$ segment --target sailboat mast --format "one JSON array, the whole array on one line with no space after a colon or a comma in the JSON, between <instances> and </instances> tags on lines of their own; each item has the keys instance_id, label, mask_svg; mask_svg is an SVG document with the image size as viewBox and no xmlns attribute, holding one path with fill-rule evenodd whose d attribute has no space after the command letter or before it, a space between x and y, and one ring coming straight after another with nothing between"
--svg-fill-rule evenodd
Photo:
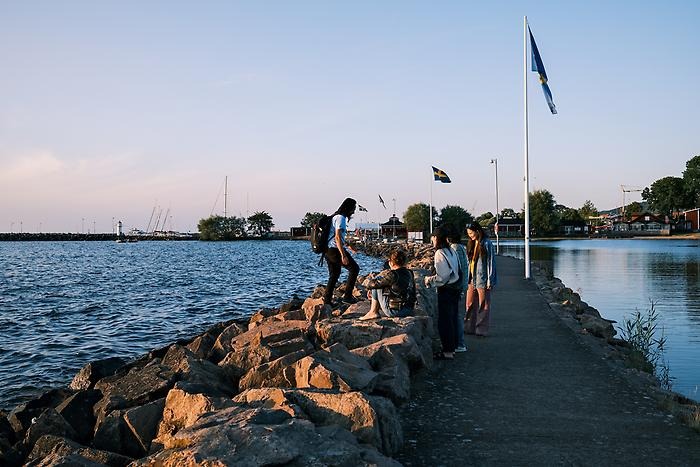
<instances>
[{"instance_id":1,"label":"sailboat mast","mask_svg":"<svg viewBox=\"0 0 700 467\"><path fill-rule=\"evenodd\" d=\"M224 203L224 218L228 217L227 216L227 175L225 178L225 184Z\"/></svg>"}]
</instances>

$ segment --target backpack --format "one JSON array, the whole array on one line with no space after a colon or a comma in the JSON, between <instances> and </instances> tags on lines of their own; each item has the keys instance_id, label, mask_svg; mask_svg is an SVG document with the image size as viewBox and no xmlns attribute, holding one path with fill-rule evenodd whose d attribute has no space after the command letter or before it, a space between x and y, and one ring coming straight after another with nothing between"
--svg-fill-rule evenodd
<instances>
[{"instance_id":1,"label":"backpack","mask_svg":"<svg viewBox=\"0 0 700 467\"><path fill-rule=\"evenodd\" d=\"M415 305L416 297L414 277L412 271L405 268L401 268L391 272L393 273L396 279L390 288L389 299L389 307L393 310L399 310L405 307L413 308Z\"/></svg>"},{"instance_id":2,"label":"backpack","mask_svg":"<svg viewBox=\"0 0 700 467\"><path fill-rule=\"evenodd\" d=\"M315 223L312 227L310 238L311 246L313 252L319 254L324 254L328 249L328 244L332 221L332 216L324 216ZM323 262L323 256L320 261Z\"/></svg>"}]
</instances>

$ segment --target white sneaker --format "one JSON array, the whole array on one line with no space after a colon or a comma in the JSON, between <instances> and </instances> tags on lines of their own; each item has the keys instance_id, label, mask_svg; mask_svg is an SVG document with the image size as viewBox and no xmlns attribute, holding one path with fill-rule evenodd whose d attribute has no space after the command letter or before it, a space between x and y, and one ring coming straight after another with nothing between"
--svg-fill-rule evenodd
<instances>
[{"instance_id":1,"label":"white sneaker","mask_svg":"<svg viewBox=\"0 0 700 467\"><path fill-rule=\"evenodd\" d=\"M467 350L466 346L460 346L455 349L455 352L466 352Z\"/></svg>"}]
</instances>

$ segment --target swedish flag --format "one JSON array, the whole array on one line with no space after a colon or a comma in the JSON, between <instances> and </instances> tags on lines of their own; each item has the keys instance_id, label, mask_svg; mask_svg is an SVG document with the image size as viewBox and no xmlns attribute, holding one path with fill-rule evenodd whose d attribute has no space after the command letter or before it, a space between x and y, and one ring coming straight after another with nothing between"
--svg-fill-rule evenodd
<instances>
[{"instance_id":1,"label":"swedish flag","mask_svg":"<svg viewBox=\"0 0 700 467\"><path fill-rule=\"evenodd\" d=\"M529 26L528 29L531 45L531 70L538 73L540 82L542 86L546 101L552 114L557 114L556 106L553 101L553 97L548 85L548 81L545 69L535 41Z\"/></svg>"},{"instance_id":2,"label":"swedish flag","mask_svg":"<svg viewBox=\"0 0 700 467\"><path fill-rule=\"evenodd\" d=\"M443 171L433 166L432 167L435 181L439 181L443 183L451 183L451 181L448 175Z\"/></svg>"}]
</instances>

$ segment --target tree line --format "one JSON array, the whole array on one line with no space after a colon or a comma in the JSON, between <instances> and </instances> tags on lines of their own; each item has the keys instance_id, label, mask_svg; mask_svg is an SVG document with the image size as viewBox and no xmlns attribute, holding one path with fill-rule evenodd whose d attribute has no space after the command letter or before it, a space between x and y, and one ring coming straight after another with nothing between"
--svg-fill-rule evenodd
<instances>
[{"instance_id":1,"label":"tree line","mask_svg":"<svg viewBox=\"0 0 700 467\"><path fill-rule=\"evenodd\" d=\"M683 172L681 177L669 176L656 180L642 191L642 197L648 204L650 209L655 213L667 216L674 219L680 211L693 208L700 206L700 155L692 158L686 162L686 168Z\"/></svg>"},{"instance_id":2,"label":"tree line","mask_svg":"<svg viewBox=\"0 0 700 467\"><path fill-rule=\"evenodd\" d=\"M198 222L198 229L201 240L210 241L233 240L254 237L263 237L270 232L274 225L272 216L263 210L255 213L247 218L234 216L228 217L213 215Z\"/></svg>"},{"instance_id":3,"label":"tree line","mask_svg":"<svg viewBox=\"0 0 700 467\"><path fill-rule=\"evenodd\" d=\"M700 154L688 160L681 177L668 176L657 180L642 190L642 198L653 213L674 218L679 211L700 206ZM564 223L586 221L598 215L598 210L589 199L579 208L572 208L557 203L552 193L545 189L532 191L529 196L530 216L530 226L534 235L550 235L559 231L559 227ZM431 214L429 205L422 203L416 203L408 207L403 215L403 221L408 231L423 232L425 239L429 236L430 217L432 214L434 226L450 225L464 232L469 223L476 221L486 228L492 227L496 220L495 214L486 212L476 217L461 206L448 205L439 210L433 207ZM252 237L261 237L269 233L274 225L272 217L266 211L260 211L247 218L214 216L199 221L198 228L201 240L228 240ZM302 227L311 227L326 214L318 212L307 212L300 222ZM522 219L524 214L505 207L500 213L500 218ZM628 218L633 213L642 211L644 207L641 203L633 202L624 207Z\"/></svg>"}]
</instances>

